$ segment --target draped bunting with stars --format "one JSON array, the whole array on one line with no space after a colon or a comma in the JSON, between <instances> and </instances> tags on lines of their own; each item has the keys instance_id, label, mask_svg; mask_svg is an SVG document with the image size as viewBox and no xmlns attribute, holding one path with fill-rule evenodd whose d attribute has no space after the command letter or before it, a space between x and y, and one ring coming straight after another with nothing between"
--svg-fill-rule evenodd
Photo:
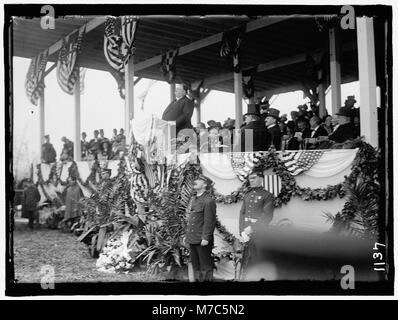
<instances>
[{"instance_id":1,"label":"draped bunting with stars","mask_svg":"<svg viewBox=\"0 0 398 320\"><path fill-rule=\"evenodd\" d=\"M171 50L166 53L166 54L162 55L161 70L163 74L163 76L168 83L172 83L175 77L176 69L175 63L175 59L178 55L178 49L176 50Z\"/></svg>"},{"instance_id":2,"label":"draped bunting with stars","mask_svg":"<svg viewBox=\"0 0 398 320\"><path fill-rule=\"evenodd\" d=\"M32 104L37 105L40 97L43 91L45 86L44 81L44 77L48 56L48 49L38 55L32 59L26 76L25 85L26 94L29 100Z\"/></svg>"},{"instance_id":3,"label":"draped bunting with stars","mask_svg":"<svg viewBox=\"0 0 398 320\"><path fill-rule=\"evenodd\" d=\"M323 155L324 151L322 150L304 150L302 151L297 151L285 152L280 155L280 158L289 172L294 176L299 174L310 169L319 159Z\"/></svg>"},{"instance_id":4,"label":"draped bunting with stars","mask_svg":"<svg viewBox=\"0 0 398 320\"><path fill-rule=\"evenodd\" d=\"M77 78L79 74L79 64L78 62L81 50L81 45L85 32L85 26L83 29L79 29L78 33L70 36L67 41L64 37L62 40L63 44L60 50L57 66L56 72L57 80L62 90L67 93L71 95L74 93L74 89Z\"/></svg>"},{"instance_id":5,"label":"draped bunting with stars","mask_svg":"<svg viewBox=\"0 0 398 320\"><path fill-rule=\"evenodd\" d=\"M240 72L241 48L241 45L246 28L246 24L242 26L238 27L223 33L221 44L220 52L220 56L226 58L229 67L232 65L233 70L236 74ZM232 63L231 62L232 59Z\"/></svg>"}]
</instances>

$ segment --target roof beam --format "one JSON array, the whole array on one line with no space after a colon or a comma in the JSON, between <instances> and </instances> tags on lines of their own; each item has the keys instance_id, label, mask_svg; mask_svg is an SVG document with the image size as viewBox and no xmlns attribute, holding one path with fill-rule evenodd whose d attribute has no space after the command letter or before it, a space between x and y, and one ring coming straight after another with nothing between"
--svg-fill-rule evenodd
<instances>
[{"instance_id":1,"label":"roof beam","mask_svg":"<svg viewBox=\"0 0 398 320\"><path fill-rule=\"evenodd\" d=\"M86 26L86 30L85 32L87 33L91 31L99 26L105 22L106 17L96 17L91 20L79 28L74 30L65 37L64 38L68 41L69 37L80 30L83 30L84 26ZM62 46L62 40L63 39L59 40L51 46L49 48L49 56L50 56L60 50Z\"/></svg>"},{"instance_id":2,"label":"roof beam","mask_svg":"<svg viewBox=\"0 0 398 320\"><path fill-rule=\"evenodd\" d=\"M221 42L222 38L223 32L221 32L216 34L200 40L194 42L179 48L178 51L178 56L180 56L192 52L211 45ZM275 24L288 19L292 18L294 16L285 16L287 17L274 18L270 20L269 18L257 19L253 21L247 23L246 28L247 33L270 25ZM138 71L145 69L157 64L161 63L162 55L158 55L151 58L136 64L135 66L135 70Z\"/></svg>"},{"instance_id":3,"label":"roof beam","mask_svg":"<svg viewBox=\"0 0 398 320\"><path fill-rule=\"evenodd\" d=\"M257 67L257 73L263 72L271 70L302 62L306 61L306 54L302 53L304 54L299 54L289 57L279 59L271 61L266 63L260 64ZM225 73L217 75L204 79L203 83L203 87L208 87L215 84L233 79L233 72L228 72L230 73ZM351 51L356 49L356 45L354 41L350 43L346 43L342 48L342 51ZM319 49L311 52L310 54L318 54L322 51ZM253 66L245 70L250 69L256 67ZM196 82L203 81L200 80Z\"/></svg>"}]
</instances>

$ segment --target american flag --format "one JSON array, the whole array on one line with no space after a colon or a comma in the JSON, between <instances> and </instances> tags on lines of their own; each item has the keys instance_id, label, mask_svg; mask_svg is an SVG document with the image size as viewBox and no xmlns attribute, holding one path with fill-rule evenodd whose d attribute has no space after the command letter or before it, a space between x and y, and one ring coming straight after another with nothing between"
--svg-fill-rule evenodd
<instances>
[{"instance_id":1,"label":"american flag","mask_svg":"<svg viewBox=\"0 0 398 320\"><path fill-rule=\"evenodd\" d=\"M320 158L324 152L323 150L304 150L300 151L284 152L280 154L280 158L283 163L288 171L294 176L299 174L310 169Z\"/></svg>"},{"instance_id":2,"label":"american flag","mask_svg":"<svg viewBox=\"0 0 398 320\"><path fill-rule=\"evenodd\" d=\"M128 61L134 52L134 45L138 22L137 18L133 16L123 16L119 18L108 16L105 22L104 49L104 54L108 62L112 68L120 72L124 72L124 66Z\"/></svg>"},{"instance_id":3,"label":"american flag","mask_svg":"<svg viewBox=\"0 0 398 320\"><path fill-rule=\"evenodd\" d=\"M67 93L72 95L74 92L75 83L76 83L79 72L78 60L81 49L81 45L83 37L85 33L85 27L79 30L78 35L73 35L67 40L63 38L63 43L59 55L57 66L57 80L62 90Z\"/></svg>"},{"instance_id":4,"label":"american flag","mask_svg":"<svg viewBox=\"0 0 398 320\"><path fill-rule=\"evenodd\" d=\"M253 169L259 162L264 155L265 152L258 151L260 152L234 152L229 154L230 159L231 161L231 165L235 173L241 181L244 181L247 177L253 170Z\"/></svg>"},{"instance_id":5,"label":"american flag","mask_svg":"<svg viewBox=\"0 0 398 320\"><path fill-rule=\"evenodd\" d=\"M28 99L30 100L32 104L37 105L39 98L43 91L45 86L44 81L44 77L48 56L48 49L32 59L26 76L25 84L25 88Z\"/></svg>"}]
</instances>

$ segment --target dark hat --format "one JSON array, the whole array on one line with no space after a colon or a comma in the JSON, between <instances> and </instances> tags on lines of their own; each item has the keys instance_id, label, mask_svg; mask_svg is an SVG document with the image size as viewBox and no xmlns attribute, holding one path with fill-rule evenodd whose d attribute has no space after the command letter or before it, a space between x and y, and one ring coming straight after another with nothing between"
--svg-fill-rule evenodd
<instances>
[{"instance_id":1,"label":"dark hat","mask_svg":"<svg viewBox=\"0 0 398 320\"><path fill-rule=\"evenodd\" d=\"M102 168L102 173L109 173L107 174L111 175L112 171L111 169L105 169L107 168L103 169Z\"/></svg>"},{"instance_id":2,"label":"dark hat","mask_svg":"<svg viewBox=\"0 0 398 320\"><path fill-rule=\"evenodd\" d=\"M48 134L44 135L44 138L49 138L50 136L51 135Z\"/></svg>"},{"instance_id":3,"label":"dark hat","mask_svg":"<svg viewBox=\"0 0 398 320\"><path fill-rule=\"evenodd\" d=\"M220 128L221 130L222 126L220 122L214 122L213 124L212 122L212 126L211 124L208 129L209 131L214 128Z\"/></svg>"},{"instance_id":4,"label":"dark hat","mask_svg":"<svg viewBox=\"0 0 398 320\"><path fill-rule=\"evenodd\" d=\"M280 121L279 115L280 111L274 108L269 108L267 117L269 116L273 117L278 121Z\"/></svg>"},{"instance_id":5,"label":"dark hat","mask_svg":"<svg viewBox=\"0 0 398 320\"><path fill-rule=\"evenodd\" d=\"M338 115L342 116L351 117L352 115L352 109L348 107L341 107L337 113L335 114Z\"/></svg>"},{"instance_id":6,"label":"dark hat","mask_svg":"<svg viewBox=\"0 0 398 320\"><path fill-rule=\"evenodd\" d=\"M245 117L247 115L253 115L260 116L258 105L251 103L247 105L248 109L246 110L248 110L246 114L245 113Z\"/></svg>"},{"instance_id":7,"label":"dark hat","mask_svg":"<svg viewBox=\"0 0 398 320\"><path fill-rule=\"evenodd\" d=\"M357 102L355 98L355 95L351 95L353 96L347 96L346 102L350 102L355 103Z\"/></svg>"},{"instance_id":8,"label":"dark hat","mask_svg":"<svg viewBox=\"0 0 398 320\"><path fill-rule=\"evenodd\" d=\"M202 174L199 174L197 177L197 179L201 180L205 182L208 188L210 188L214 183L211 179Z\"/></svg>"},{"instance_id":9,"label":"dark hat","mask_svg":"<svg viewBox=\"0 0 398 320\"><path fill-rule=\"evenodd\" d=\"M211 127L215 125L216 123L216 121L212 120L208 120L210 121L207 121L208 126Z\"/></svg>"},{"instance_id":10,"label":"dark hat","mask_svg":"<svg viewBox=\"0 0 398 320\"><path fill-rule=\"evenodd\" d=\"M223 125L223 128L234 128L235 126L235 120L233 119L228 118L227 121L226 119Z\"/></svg>"},{"instance_id":11,"label":"dark hat","mask_svg":"<svg viewBox=\"0 0 398 320\"><path fill-rule=\"evenodd\" d=\"M291 111L291 113L290 113L292 117L294 116L298 117L299 115L298 111Z\"/></svg>"}]
</instances>

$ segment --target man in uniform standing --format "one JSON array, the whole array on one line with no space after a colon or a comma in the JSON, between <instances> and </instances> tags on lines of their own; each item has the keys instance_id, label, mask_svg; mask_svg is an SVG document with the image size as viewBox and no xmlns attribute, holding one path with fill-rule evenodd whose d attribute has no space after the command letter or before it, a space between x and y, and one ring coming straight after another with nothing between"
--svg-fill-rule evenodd
<instances>
[{"instance_id":1,"label":"man in uniform standing","mask_svg":"<svg viewBox=\"0 0 398 320\"><path fill-rule=\"evenodd\" d=\"M239 231L244 242L246 243L242 259L242 269L245 270L246 266L254 261L256 256L256 249L252 240L250 241L253 234L263 232L267 228L273 217L274 208L273 204L274 196L262 187L264 175L262 171L258 170L254 170L249 176L250 188L247 194L244 196L239 219Z\"/></svg>"},{"instance_id":2,"label":"man in uniform standing","mask_svg":"<svg viewBox=\"0 0 398 320\"><path fill-rule=\"evenodd\" d=\"M211 196L208 191L212 185L212 181L201 174L194 182L194 189L196 192L191 204L191 210L189 214L185 242L189 244L190 254L190 259L193 266L195 281L213 281L213 259L211 255L214 242L214 235L213 237L216 221L216 204L214 200Z\"/></svg>"}]
</instances>

